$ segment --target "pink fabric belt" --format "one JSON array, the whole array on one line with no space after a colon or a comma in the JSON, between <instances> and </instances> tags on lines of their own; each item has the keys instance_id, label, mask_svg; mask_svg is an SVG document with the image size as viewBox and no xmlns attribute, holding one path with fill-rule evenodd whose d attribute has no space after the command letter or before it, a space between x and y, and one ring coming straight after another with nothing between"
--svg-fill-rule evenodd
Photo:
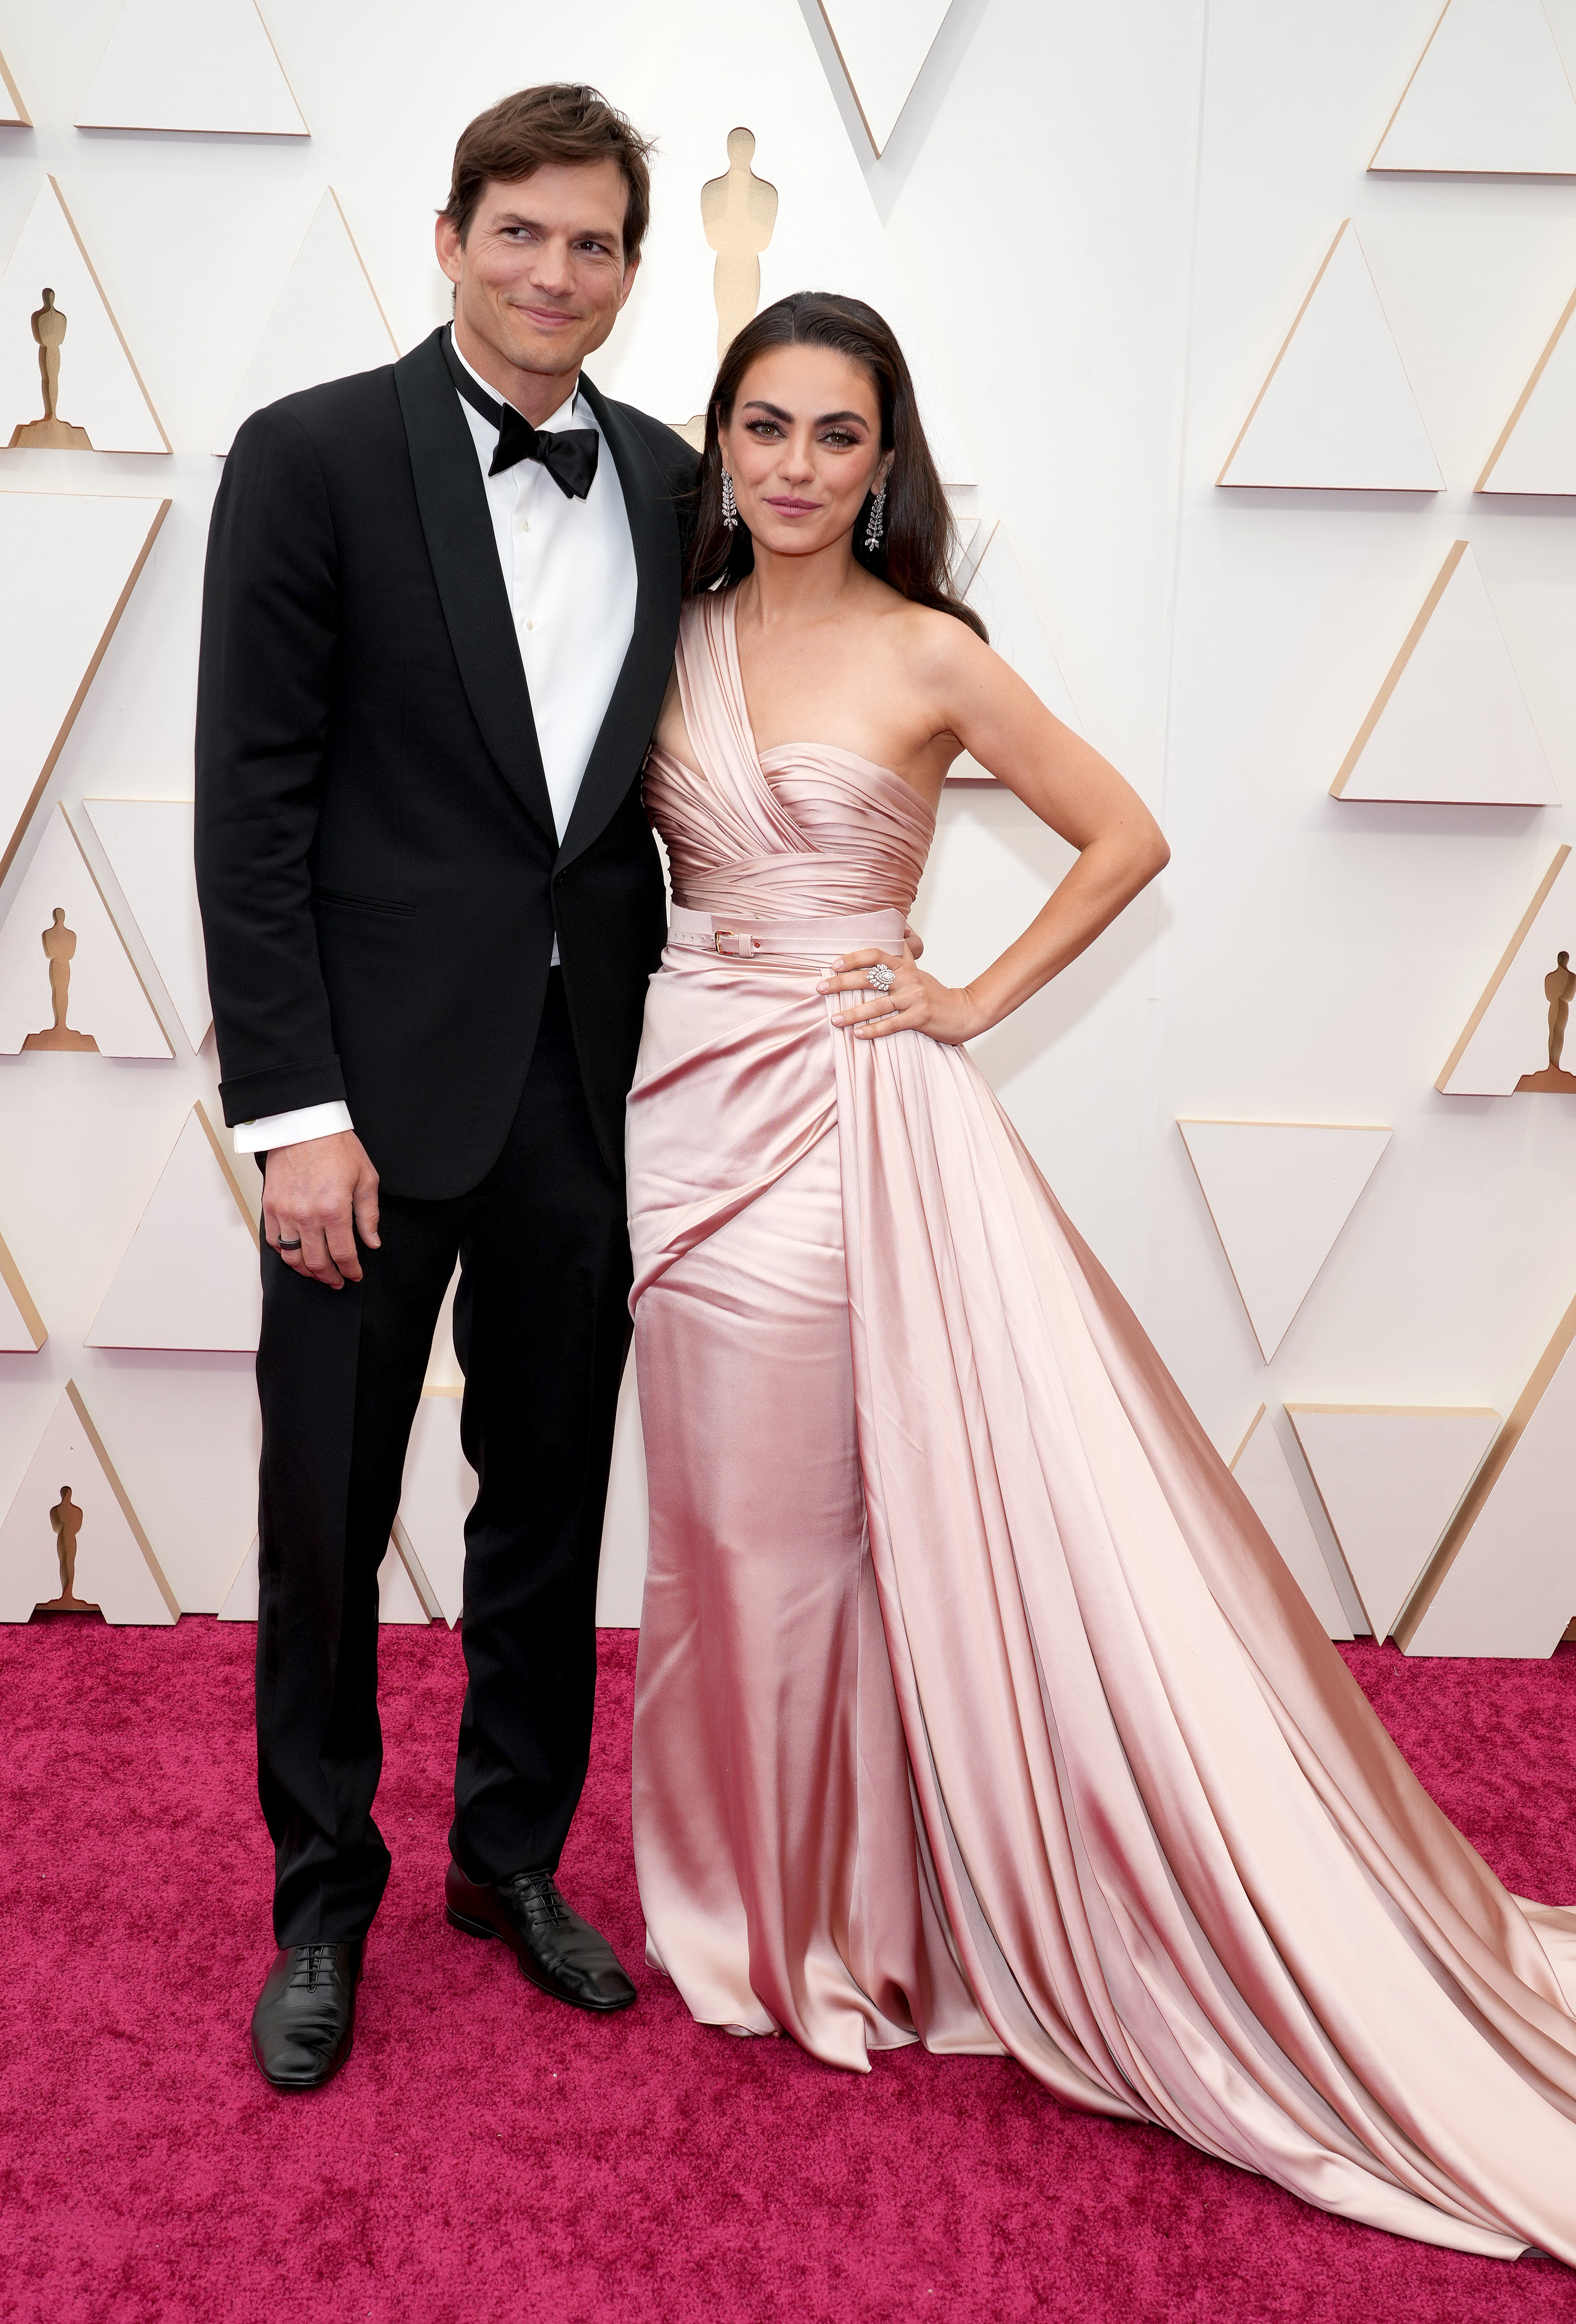
<instances>
[{"instance_id":1,"label":"pink fabric belt","mask_svg":"<svg viewBox=\"0 0 1576 2324\"><path fill-rule=\"evenodd\" d=\"M751 919L702 912L676 905L672 908L668 944L730 957L753 957L761 954L813 954L826 959L847 948L875 945L891 949L901 943L906 925L903 913L892 908L849 917L811 917L791 919Z\"/></svg>"}]
</instances>

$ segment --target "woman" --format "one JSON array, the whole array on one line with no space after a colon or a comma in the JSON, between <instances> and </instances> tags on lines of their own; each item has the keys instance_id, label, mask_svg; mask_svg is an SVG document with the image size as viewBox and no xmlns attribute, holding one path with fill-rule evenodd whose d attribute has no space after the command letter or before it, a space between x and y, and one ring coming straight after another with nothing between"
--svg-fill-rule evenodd
<instances>
[{"instance_id":1,"label":"woman","mask_svg":"<svg viewBox=\"0 0 1576 2324\"><path fill-rule=\"evenodd\" d=\"M673 862L673 928L651 994L628 1122L636 1335L652 1521L635 1711L635 1849L650 1951L699 2020L752 2034L783 2029L827 2061L864 2070L868 2051L920 2038L934 2050L1008 2051L1070 2105L1159 2125L1332 2210L1424 2240L1508 2257L1533 2245L1576 2263L1576 1914L1512 1899L1413 1779L1118 1292L1064 1218L963 1048L1081 953L1166 860L1165 844L1137 797L997 659L945 589L946 512L901 354L880 317L853 300L803 295L771 307L734 339L714 390L677 665L646 770L647 801ZM905 927L948 764L965 747L1081 852L1034 924L966 989L946 990L920 969Z\"/></svg>"}]
</instances>

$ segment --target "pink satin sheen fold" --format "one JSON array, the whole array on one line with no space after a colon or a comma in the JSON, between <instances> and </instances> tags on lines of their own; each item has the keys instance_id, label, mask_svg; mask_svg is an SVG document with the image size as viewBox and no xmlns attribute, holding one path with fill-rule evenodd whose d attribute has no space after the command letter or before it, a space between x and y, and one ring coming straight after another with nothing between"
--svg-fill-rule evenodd
<instances>
[{"instance_id":1,"label":"pink satin sheen fold","mask_svg":"<svg viewBox=\"0 0 1576 2324\"><path fill-rule=\"evenodd\" d=\"M1422 2240L1508 2257L1533 2245L1576 2264L1576 1911L1514 1899L1413 1778L1116 1288L1072 1228L967 1054L912 1034L856 1043L813 987L830 958L858 943L896 945L933 830L926 805L888 770L813 742L755 753L727 597L687 605L677 650L681 702L700 774L653 751L646 799L670 852L678 909L651 999L628 1124L637 1348L652 1534L635 1704L635 1849L650 1950L699 2019L759 2034L781 2028L828 2061L862 2069L869 2050L918 2037L935 2049L1005 2050L1072 2105L1160 2126L1334 2212ZM714 929L753 928L765 949L742 958L701 948Z\"/></svg>"}]
</instances>

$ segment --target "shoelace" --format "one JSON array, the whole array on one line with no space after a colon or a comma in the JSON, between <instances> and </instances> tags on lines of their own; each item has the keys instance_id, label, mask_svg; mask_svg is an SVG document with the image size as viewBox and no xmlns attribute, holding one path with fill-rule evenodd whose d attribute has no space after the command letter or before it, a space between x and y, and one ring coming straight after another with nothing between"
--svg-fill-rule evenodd
<instances>
[{"instance_id":1,"label":"shoelace","mask_svg":"<svg viewBox=\"0 0 1576 2324\"><path fill-rule=\"evenodd\" d=\"M299 1948L289 1982L291 1987L304 1987L310 1990L320 1983L333 1982L336 1973L335 1945L312 1943Z\"/></svg>"},{"instance_id":2,"label":"shoelace","mask_svg":"<svg viewBox=\"0 0 1576 2324\"><path fill-rule=\"evenodd\" d=\"M521 1902L533 1923L555 1923L564 1918L565 1907L557 1889L551 1874L541 1872L528 1872L518 1875L507 1885Z\"/></svg>"}]
</instances>

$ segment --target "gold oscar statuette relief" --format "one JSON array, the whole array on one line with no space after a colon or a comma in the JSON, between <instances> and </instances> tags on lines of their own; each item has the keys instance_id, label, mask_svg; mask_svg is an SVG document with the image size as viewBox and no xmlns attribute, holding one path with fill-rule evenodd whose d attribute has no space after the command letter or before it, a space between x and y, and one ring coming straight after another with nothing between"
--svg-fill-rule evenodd
<instances>
[{"instance_id":1,"label":"gold oscar statuette relief","mask_svg":"<svg viewBox=\"0 0 1576 2324\"><path fill-rule=\"evenodd\" d=\"M731 131L726 146L729 166L726 173L703 184L700 195L701 218L707 243L716 255L714 275L714 298L718 321L717 350L719 364L735 336L756 314L760 290L760 257L770 244L780 204L778 188L754 174L751 165L757 143L753 132L742 125ZM702 411L677 430L698 451L704 448L705 416Z\"/></svg>"},{"instance_id":2,"label":"gold oscar statuette relief","mask_svg":"<svg viewBox=\"0 0 1576 2324\"><path fill-rule=\"evenodd\" d=\"M1562 1068L1561 1061L1571 1000L1576 997L1576 972L1571 969L1569 951L1560 950L1554 969L1544 978L1544 991L1548 1004L1547 1065L1542 1070L1524 1074L1516 1084L1516 1093L1576 1093L1576 1076Z\"/></svg>"},{"instance_id":3,"label":"gold oscar statuette relief","mask_svg":"<svg viewBox=\"0 0 1576 2324\"><path fill-rule=\"evenodd\" d=\"M48 1028L27 1035L22 1045L23 1051L50 1051L97 1052L97 1044L93 1036L72 1029L68 1023L70 964L77 948L78 936L66 926L64 907L54 907L51 927L42 932L41 942L48 963L53 1022Z\"/></svg>"},{"instance_id":4,"label":"gold oscar statuette relief","mask_svg":"<svg viewBox=\"0 0 1576 2324\"><path fill-rule=\"evenodd\" d=\"M754 174L751 166L756 146L755 135L748 127L737 127L729 134L726 148L729 166L725 174L703 184L700 198L701 214L708 244L717 255L714 274L714 296L718 319L717 355L720 363L733 339L757 311L760 287L760 258L770 245L777 217L779 198L777 188Z\"/></svg>"},{"instance_id":5,"label":"gold oscar statuette relief","mask_svg":"<svg viewBox=\"0 0 1576 2324\"><path fill-rule=\"evenodd\" d=\"M70 1487L61 1486L60 1499L50 1511L50 1521L54 1536L60 1578L60 1593L54 1599L40 1602L35 1610L42 1612L95 1614L102 1612L97 1604L77 1598L74 1587L78 1537L83 1521L83 1510L73 1499Z\"/></svg>"},{"instance_id":6,"label":"gold oscar statuette relief","mask_svg":"<svg viewBox=\"0 0 1576 2324\"><path fill-rule=\"evenodd\" d=\"M58 448L92 450L88 431L58 417L59 386L62 347L68 327L66 315L56 306L53 289L43 288L41 307L31 315L32 334L38 346L43 403L43 418L16 426L10 439L10 448Z\"/></svg>"}]
</instances>

